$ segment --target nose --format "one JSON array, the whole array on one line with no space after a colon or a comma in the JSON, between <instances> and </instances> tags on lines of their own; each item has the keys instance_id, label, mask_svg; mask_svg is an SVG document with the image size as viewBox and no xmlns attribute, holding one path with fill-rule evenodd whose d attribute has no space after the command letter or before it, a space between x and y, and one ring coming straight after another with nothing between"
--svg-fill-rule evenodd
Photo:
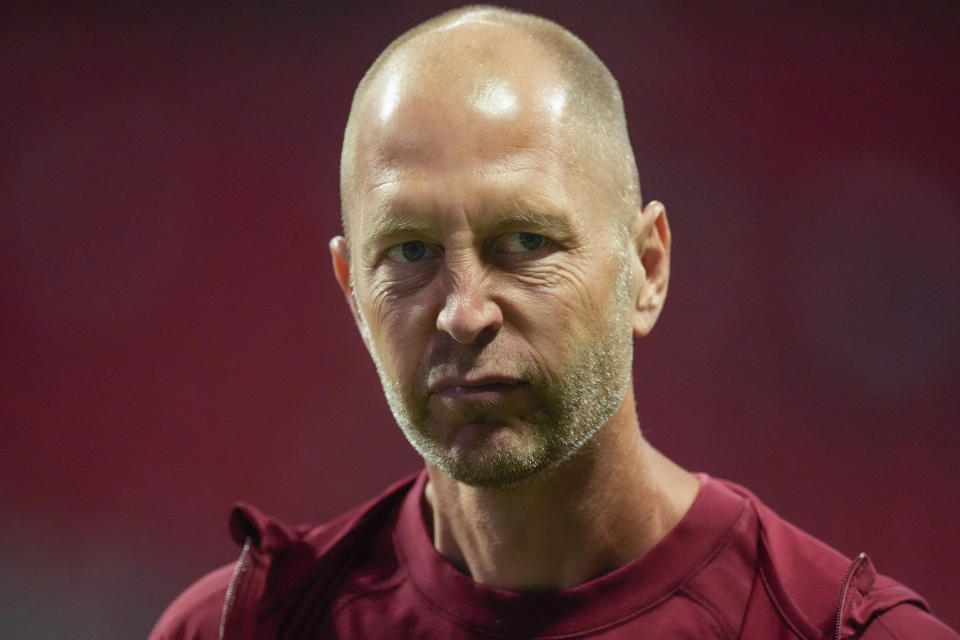
<instances>
[{"instance_id":1,"label":"nose","mask_svg":"<svg viewBox=\"0 0 960 640\"><path fill-rule=\"evenodd\" d=\"M481 275L475 274L468 276L461 274L453 277L447 291L443 306L438 314L436 325L439 330L449 334L457 343L470 344L482 339L488 339L497 333L503 324L502 308L489 295L488 284Z\"/></svg>"}]
</instances>

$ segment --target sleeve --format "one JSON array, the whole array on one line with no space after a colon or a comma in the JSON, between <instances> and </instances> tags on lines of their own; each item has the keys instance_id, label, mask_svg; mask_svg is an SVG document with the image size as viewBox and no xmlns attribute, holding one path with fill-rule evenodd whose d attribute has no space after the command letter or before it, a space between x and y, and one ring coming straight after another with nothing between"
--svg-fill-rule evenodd
<instances>
[{"instance_id":1,"label":"sleeve","mask_svg":"<svg viewBox=\"0 0 960 640\"><path fill-rule=\"evenodd\" d=\"M221 614L226 593L233 571L233 563L214 571L201 578L178 596L169 606L159 619L150 634L148 640L218 640Z\"/></svg>"},{"instance_id":2,"label":"sleeve","mask_svg":"<svg viewBox=\"0 0 960 640\"><path fill-rule=\"evenodd\" d=\"M960 635L920 607L906 603L892 608L874 618L861 636L861 640L960 640Z\"/></svg>"}]
</instances>

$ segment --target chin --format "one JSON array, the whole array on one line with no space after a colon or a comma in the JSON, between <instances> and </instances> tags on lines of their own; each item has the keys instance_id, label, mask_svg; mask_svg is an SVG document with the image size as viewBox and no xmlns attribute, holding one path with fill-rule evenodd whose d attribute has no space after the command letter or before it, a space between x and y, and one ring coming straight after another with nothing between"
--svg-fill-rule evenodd
<instances>
[{"instance_id":1,"label":"chin","mask_svg":"<svg viewBox=\"0 0 960 640\"><path fill-rule=\"evenodd\" d=\"M519 484L555 467L573 453L541 441L529 429L513 428L505 425L469 424L458 429L454 445L443 445L435 441L413 443L425 460L458 482L477 487L502 487Z\"/></svg>"},{"instance_id":2,"label":"chin","mask_svg":"<svg viewBox=\"0 0 960 640\"><path fill-rule=\"evenodd\" d=\"M531 464L527 461L516 457L503 456L496 460L486 460L467 459L460 457L450 460L440 460L436 465L439 469L458 482L471 486L484 488L503 487L519 484L533 478L543 471L543 467L548 465Z\"/></svg>"}]
</instances>

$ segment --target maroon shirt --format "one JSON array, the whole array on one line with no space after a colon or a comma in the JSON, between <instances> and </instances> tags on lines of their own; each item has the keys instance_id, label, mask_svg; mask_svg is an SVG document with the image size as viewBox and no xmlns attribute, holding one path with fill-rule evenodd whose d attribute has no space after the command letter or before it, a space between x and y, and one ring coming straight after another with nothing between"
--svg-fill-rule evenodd
<instances>
[{"instance_id":1,"label":"maroon shirt","mask_svg":"<svg viewBox=\"0 0 960 640\"><path fill-rule=\"evenodd\" d=\"M423 493L427 477L424 471L393 486L377 499L321 527L286 527L241 504L231 518L231 532L244 549L238 561L206 576L181 595L156 624L151 640L374 638L543 638L798 639L830 638L958 640L958 635L928 614L926 602L907 588L876 572L865 554L852 561L778 517L749 492L734 484L699 474L701 490L687 514L652 550L614 572L567 590L517 593L481 585L449 564L434 548L423 519Z\"/></svg>"}]
</instances>

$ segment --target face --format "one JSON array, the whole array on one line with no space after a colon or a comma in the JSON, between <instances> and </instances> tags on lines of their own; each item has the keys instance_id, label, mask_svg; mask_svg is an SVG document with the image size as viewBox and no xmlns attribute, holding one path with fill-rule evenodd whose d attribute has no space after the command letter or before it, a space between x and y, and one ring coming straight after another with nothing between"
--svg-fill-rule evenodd
<instances>
[{"instance_id":1,"label":"face","mask_svg":"<svg viewBox=\"0 0 960 640\"><path fill-rule=\"evenodd\" d=\"M626 230L618 227L615 214L565 156L571 148L563 136L563 85L544 86L543 74L535 72L485 83L478 79L440 99L396 98L406 89L404 76L386 73L366 110L364 123L375 131L358 144L354 210L350 214L349 276L358 323L377 368L391 410L412 446L430 463L457 480L480 487L514 484L561 463L589 441L619 407L630 383L632 348L632 271Z\"/></svg>"}]
</instances>

